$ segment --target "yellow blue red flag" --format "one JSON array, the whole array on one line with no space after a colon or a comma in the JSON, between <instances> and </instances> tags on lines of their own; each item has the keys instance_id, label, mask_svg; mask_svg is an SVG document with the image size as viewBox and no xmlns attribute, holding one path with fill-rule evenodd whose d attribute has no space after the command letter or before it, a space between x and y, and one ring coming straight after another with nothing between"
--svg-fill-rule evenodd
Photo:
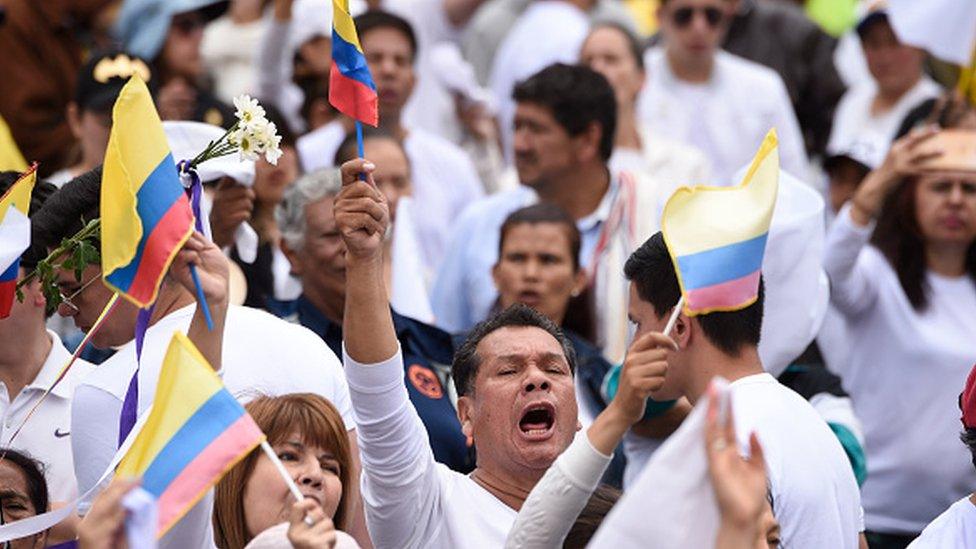
<instances>
[{"instance_id":1,"label":"yellow blue red flag","mask_svg":"<svg viewBox=\"0 0 976 549\"><path fill-rule=\"evenodd\" d=\"M378 126L378 100L376 88L371 76L357 33L353 19L349 12L348 0L333 0L332 63L330 74L329 101L337 110L361 122L374 126Z\"/></svg>"},{"instance_id":2,"label":"yellow blue red flag","mask_svg":"<svg viewBox=\"0 0 976 549\"><path fill-rule=\"evenodd\" d=\"M779 162L776 130L769 130L741 184L733 187L696 186L679 188L669 199L662 215L662 232L677 273L685 304L684 311L691 316L719 311L733 311L749 306L757 300L763 257L778 190Z\"/></svg>"},{"instance_id":3,"label":"yellow blue red flag","mask_svg":"<svg viewBox=\"0 0 976 549\"><path fill-rule=\"evenodd\" d=\"M123 88L113 108L113 124L105 156L100 197L102 258L102 271L106 284L140 307L145 308L154 302L162 279L174 257L193 230L193 215L168 146L165 134L148 89L138 75L133 75Z\"/></svg>"},{"instance_id":4,"label":"yellow blue red flag","mask_svg":"<svg viewBox=\"0 0 976 549\"><path fill-rule=\"evenodd\" d=\"M0 117L0 171L12 170L20 172L24 172L28 169L28 165L21 152L15 142L8 126L2 117Z\"/></svg>"},{"instance_id":5,"label":"yellow blue red flag","mask_svg":"<svg viewBox=\"0 0 976 549\"><path fill-rule=\"evenodd\" d=\"M233 396L228 392L215 372L189 339L180 332L175 332L165 355L153 404L148 418L116 470L116 475L141 478L141 487L156 499L158 514L157 538L162 536L232 467L265 439L264 434Z\"/></svg>"},{"instance_id":6,"label":"yellow blue red flag","mask_svg":"<svg viewBox=\"0 0 976 549\"><path fill-rule=\"evenodd\" d=\"M15 294L19 268L20 256L30 246L30 231L29 210L31 195L36 179L36 167L32 167L17 180L0 198L0 319L9 316Z\"/></svg>"}]
</instances>

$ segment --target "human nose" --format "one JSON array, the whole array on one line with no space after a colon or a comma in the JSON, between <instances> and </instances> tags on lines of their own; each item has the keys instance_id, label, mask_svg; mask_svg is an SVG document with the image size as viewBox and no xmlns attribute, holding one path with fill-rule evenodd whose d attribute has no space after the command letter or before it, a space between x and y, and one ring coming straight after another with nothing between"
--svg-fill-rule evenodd
<instances>
[{"instance_id":1,"label":"human nose","mask_svg":"<svg viewBox=\"0 0 976 549\"><path fill-rule=\"evenodd\" d=\"M954 184L951 189L949 195L948 199L950 204L955 206L962 205L964 201L965 195L962 185Z\"/></svg>"},{"instance_id":2,"label":"human nose","mask_svg":"<svg viewBox=\"0 0 976 549\"><path fill-rule=\"evenodd\" d=\"M321 487L323 480L323 473L320 465L316 459L308 459L303 462L301 467L297 471L296 483L302 486L308 486L316 489Z\"/></svg>"},{"instance_id":3,"label":"human nose","mask_svg":"<svg viewBox=\"0 0 976 549\"><path fill-rule=\"evenodd\" d=\"M531 393L537 391L549 392L551 389L551 385L548 379L540 369L533 366L530 369L524 381L523 390L526 393Z\"/></svg>"},{"instance_id":4,"label":"human nose","mask_svg":"<svg viewBox=\"0 0 976 549\"><path fill-rule=\"evenodd\" d=\"M526 261L524 274L526 279L533 280L539 279L541 270L540 267L539 262L533 259Z\"/></svg>"}]
</instances>

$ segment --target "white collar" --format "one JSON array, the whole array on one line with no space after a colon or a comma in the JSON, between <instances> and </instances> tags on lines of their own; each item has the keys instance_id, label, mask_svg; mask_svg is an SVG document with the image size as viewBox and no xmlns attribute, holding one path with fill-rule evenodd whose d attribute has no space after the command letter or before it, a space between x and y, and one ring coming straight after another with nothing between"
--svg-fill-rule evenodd
<instances>
[{"instance_id":1,"label":"white collar","mask_svg":"<svg viewBox=\"0 0 976 549\"><path fill-rule=\"evenodd\" d=\"M51 342L51 348L40 370L32 382L25 386L23 390L33 390L46 391L53 384L61 370L70 359L72 355L65 347L57 334L47 329L47 334ZM52 395L63 399L69 399L73 392L74 387L69 378L76 378L82 376L91 369L91 364L79 358L75 362L66 376L51 392Z\"/></svg>"}]
</instances>

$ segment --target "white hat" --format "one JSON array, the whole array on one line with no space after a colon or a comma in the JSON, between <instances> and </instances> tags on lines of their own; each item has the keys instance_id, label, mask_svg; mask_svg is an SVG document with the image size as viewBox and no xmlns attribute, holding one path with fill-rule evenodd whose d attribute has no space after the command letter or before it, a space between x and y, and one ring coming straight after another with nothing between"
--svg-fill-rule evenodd
<instances>
[{"instance_id":1,"label":"white hat","mask_svg":"<svg viewBox=\"0 0 976 549\"><path fill-rule=\"evenodd\" d=\"M205 149L210 142L218 139L226 132L223 128L205 123L193 121L164 121L163 126L175 163L184 160L190 160ZM241 184L249 186L253 184L255 175L255 164L253 160L243 160L236 154L205 161L196 169L203 183L217 180L223 177L229 177Z\"/></svg>"}]
</instances>

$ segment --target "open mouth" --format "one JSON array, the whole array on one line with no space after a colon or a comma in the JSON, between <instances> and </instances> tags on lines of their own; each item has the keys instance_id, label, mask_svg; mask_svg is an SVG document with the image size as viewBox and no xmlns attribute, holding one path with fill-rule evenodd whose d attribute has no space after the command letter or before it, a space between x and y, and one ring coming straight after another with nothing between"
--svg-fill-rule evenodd
<instances>
[{"instance_id":1,"label":"open mouth","mask_svg":"<svg viewBox=\"0 0 976 549\"><path fill-rule=\"evenodd\" d=\"M541 301L541 297L540 293L533 291L523 291L518 293L518 298L519 302L531 306L535 306Z\"/></svg>"},{"instance_id":2,"label":"open mouth","mask_svg":"<svg viewBox=\"0 0 976 549\"><path fill-rule=\"evenodd\" d=\"M555 418L555 411L553 406L548 401L529 405L523 412L519 424L519 430L529 438L545 438L553 429Z\"/></svg>"}]
</instances>

